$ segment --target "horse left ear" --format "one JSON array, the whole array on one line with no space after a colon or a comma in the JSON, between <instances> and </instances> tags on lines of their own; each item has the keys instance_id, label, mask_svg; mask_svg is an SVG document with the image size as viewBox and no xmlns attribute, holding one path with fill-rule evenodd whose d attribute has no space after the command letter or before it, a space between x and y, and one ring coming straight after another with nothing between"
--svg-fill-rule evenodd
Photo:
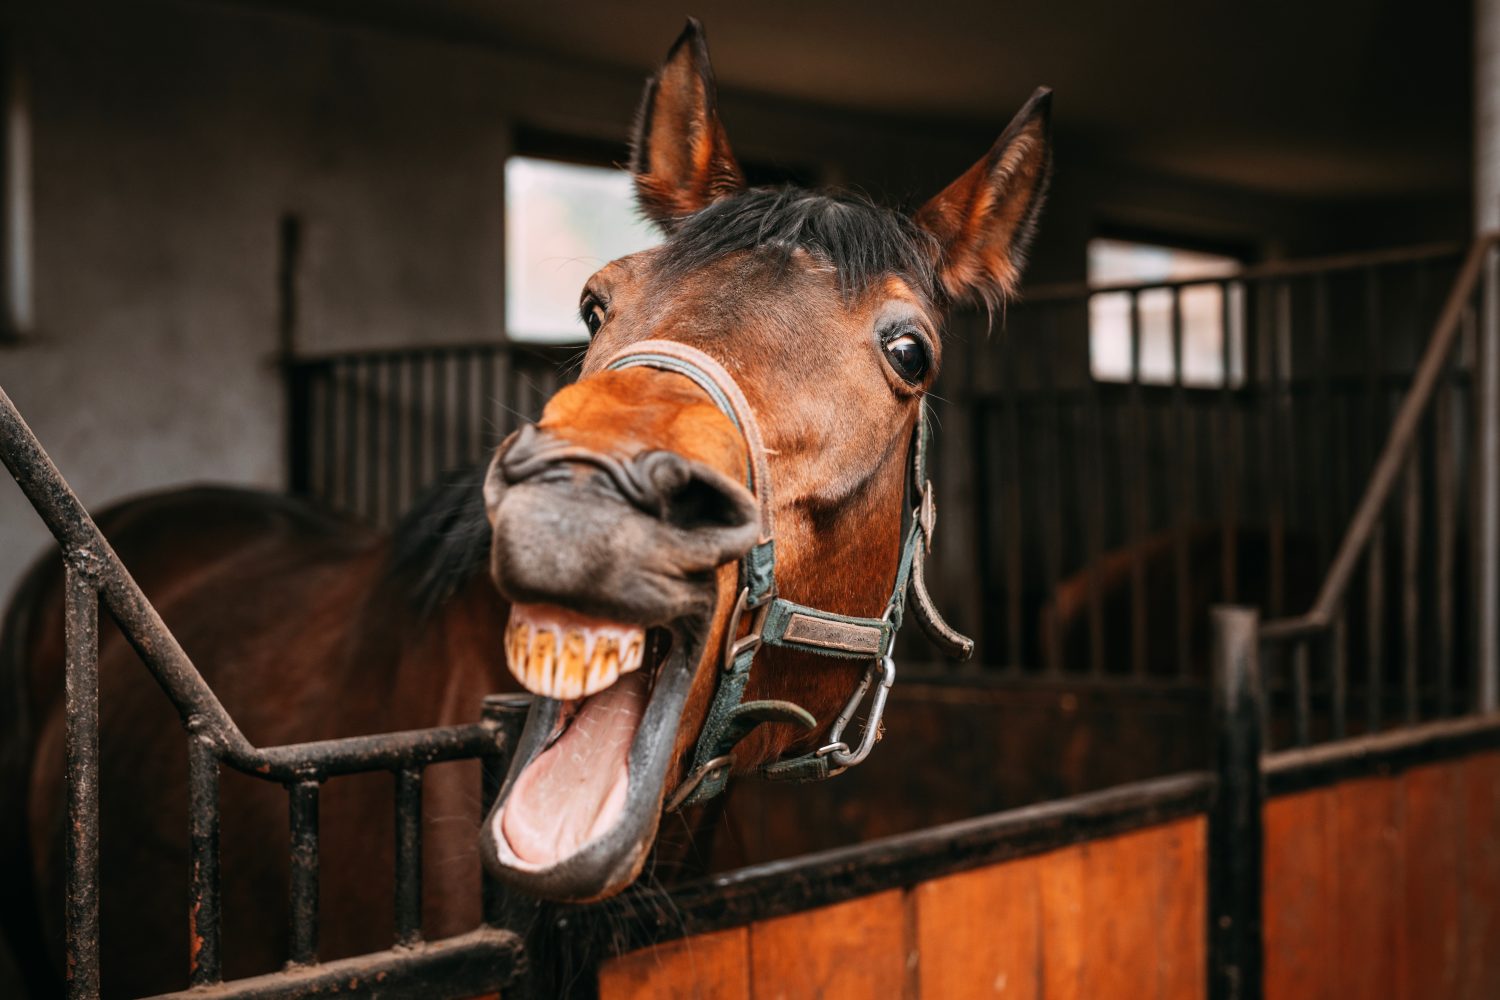
<instances>
[{"instance_id":1,"label":"horse left ear","mask_svg":"<svg viewBox=\"0 0 1500 1000\"><path fill-rule=\"evenodd\" d=\"M720 199L734 195L746 187L745 177L733 154L717 112L715 84L704 31L698 21L690 18L658 73L648 81L635 124L630 167L634 177L638 205L643 214L670 232L677 222Z\"/></svg>"},{"instance_id":2,"label":"horse left ear","mask_svg":"<svg viewBox=\"0 0 1500 1000\"><path fill-rule=\"evenodd\" d=\"M915 213L915 222L937 239L937 276L942 289L952 302L978 301L994 306L1014 293L1034 231L1051 174L1050 89L1039 87L1010 123L987 155Z\"/></svg>"}]
</instances>

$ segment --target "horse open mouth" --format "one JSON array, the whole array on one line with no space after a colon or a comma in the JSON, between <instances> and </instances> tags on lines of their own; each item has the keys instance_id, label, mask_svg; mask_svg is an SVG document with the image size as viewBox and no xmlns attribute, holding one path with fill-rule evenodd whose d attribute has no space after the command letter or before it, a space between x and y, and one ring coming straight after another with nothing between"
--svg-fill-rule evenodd
<instances>
[{"instance_id":1,"label":"horse open mouth","mask_svg":"<svg viewBox=\"0 0 1500 1000\"><path fill-rule=\"evenodd\" d=\"M513 674L536 696L504 786L483 832L486 861L498 878L524 891L548 898L587 901L616 892L635 879L655 836L678 725L696 661L674 630L626 625L586 616L551 604L515 604L506 635L507 662Z\"/></svg>"}]
</instances>

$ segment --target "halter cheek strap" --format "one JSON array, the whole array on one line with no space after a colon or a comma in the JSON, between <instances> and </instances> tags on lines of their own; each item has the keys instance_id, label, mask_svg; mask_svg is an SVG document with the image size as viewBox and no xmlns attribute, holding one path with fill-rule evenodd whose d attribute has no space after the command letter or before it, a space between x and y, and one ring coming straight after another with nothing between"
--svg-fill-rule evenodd
<instances>
[{"instance_id":1,"label":"halter cheek strap","mask_svg":"<svg viewBox=\"0 0 1500 1000\"><path fill-rule=\"evenodd\" d=\"M708 800L723 791L732 770L734 746L763 722L788 722L815 729L818 721L801 706L782 700L741 701L757 653L766 644L824 655L865 660L871 665L830 729L828 744L816 751L766 764L758 772L767 779L807 781L830 777L864 760L879 738L885 701L896 676L892 648L903 618L908 592L926 634L945 654L967 660L974 643L946 624L928 596L923 569L936 519L931 485L926 476L927 425L925 407L914 433L903 515L903 543L897 574L885 612L879 619L841 615L784 600L777 594L771 488L766 452L755 415L733 377L715 359L698 349L676 341L648 340L633 345L604 365L609 370L643 366L679 373L695 382L743 434L748 452L747 484L758 501L762 525L761 538L740 561L740 591L726 628L722 668L687 777L666 803L667 810ZM874 691L860 741L852 749L842 736L872 687ZM749 629L740 634L749 615Z\"/></svg>"}]
</instances>

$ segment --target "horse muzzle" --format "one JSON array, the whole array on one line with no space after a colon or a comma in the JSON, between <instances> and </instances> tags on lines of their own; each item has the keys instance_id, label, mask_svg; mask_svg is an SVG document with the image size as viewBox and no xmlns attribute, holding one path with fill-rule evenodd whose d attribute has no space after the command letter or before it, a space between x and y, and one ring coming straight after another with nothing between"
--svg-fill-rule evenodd
<instances>
[{"instance_id":1,"label":"horse muzzle","mask_svg":"<svg viewBox=\"0 0 1500 1000\"><path fill-rule=\"evenodd\" d=\"M547 899L585 900L609 895L633 881L654 839L683 714L717 595L717 568L739 558L759 537L759 512L750 491L711 467L672 452L645 448L604 451L578 445L551 431L528 426L501 448L485 481L486 505L492 527L491 573L498 588L513 604L506 640L507 664L523 686L537 695L504 788L482 832L482 857L495 875L516 888Z\"/></svg>"}]
</instances>

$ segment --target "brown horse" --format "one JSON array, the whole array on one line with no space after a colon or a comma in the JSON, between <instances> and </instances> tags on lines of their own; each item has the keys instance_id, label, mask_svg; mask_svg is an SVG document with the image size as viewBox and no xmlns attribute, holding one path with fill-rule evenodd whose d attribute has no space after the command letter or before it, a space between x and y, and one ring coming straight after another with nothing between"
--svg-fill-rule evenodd
<instances>
[{"instance_id":1,"label":"brown horse","mask_svg":"<svg viewBox=\"0 0 1500 1000\"><path fill-rule=\"evenodd\" d=\"M834 719L869 672L862 621L890 622L904 597L904 516L913 513L911 476L923 395L938 374L943 311L956 302L998 303L1013 291L1049 176L1048 95L1038 91L982 160L910 218L846 195L747 188L720 121L704 37L692 22L645 90L631 162L641 209L667 233L663 246L610 263L586 284L580 312L592 338L581 381L551 399L539 423L502 444L489 470L436 494L389 539L282 498L231 490L187 490L129 503L100 516L101 525L248 738L261 745L474 720L482 695L514 686L504 662L539 697L503 795L480 837L474 765L436 766L425 785L426 932L434 938L475 924L478 855L502 877L539 895L583 900L615 893L638 876L673 791L784 762L825 762ZM179 725L117 634L107 633L101 650L104 975L109 993L150 992L180 985L185 927L185 750ZM16 693L3 701L3 831L7 884L29 872L7 927L43 931L17 950L58 958L62 872L61 594L55 558L31 573L7 619L0 674ZM286 812L279 789L227 774L222 789L225 968L230 975L273 968L285 952ZM324 957L381 947L389 940L391 827L388 780L374 776L331 781L322 795ZM733 643L743 633L771 629L753 608L738 616L742 559L759 560L774 540L774 592L806 609L804 646ZM723 685L726 644L754 659L734 729L706 723ZM687 373L658 364L608 365L647 339L707 360ZM732 752L706 770L694 762L705 729L731 740ZM864 654L861 659L814 656L819 644Z\"/></svg>"}]
</instances>

